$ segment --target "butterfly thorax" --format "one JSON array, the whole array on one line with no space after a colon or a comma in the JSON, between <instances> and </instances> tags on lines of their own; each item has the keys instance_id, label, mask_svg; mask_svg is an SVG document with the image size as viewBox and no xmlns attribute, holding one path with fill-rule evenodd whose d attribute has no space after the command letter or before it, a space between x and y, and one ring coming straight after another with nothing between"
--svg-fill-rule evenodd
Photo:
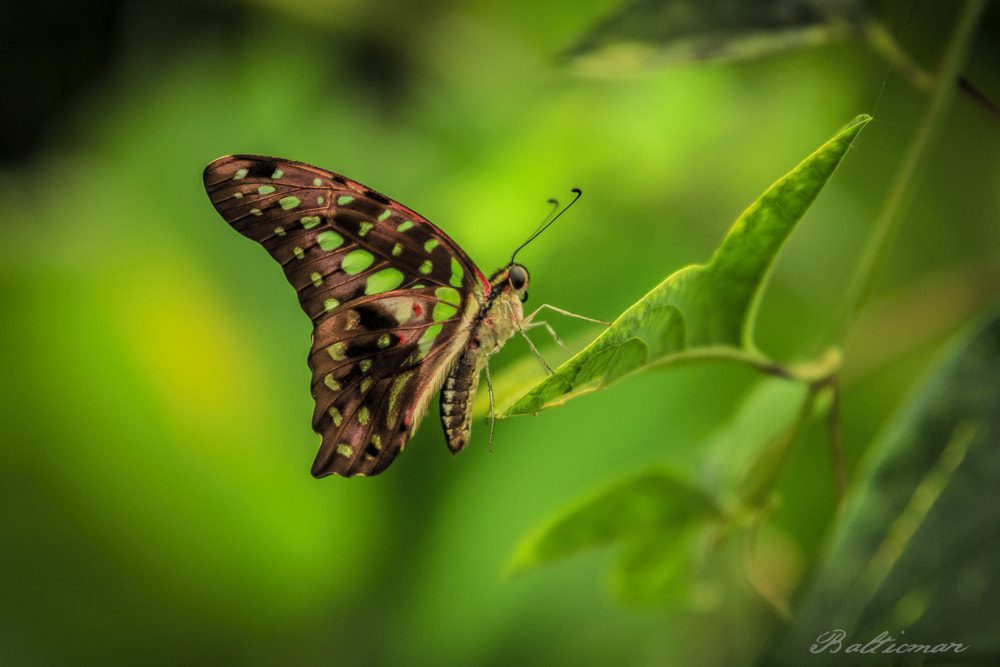
<instances>
[{"instance_id":1,"label":"butterfly thorax","mask_svg":"<svg viewBox=\"0 0 1000 667\"><path fill-rule=\"evenodd\" d=\"M465 346L457 357L444 382L440 399L440 414L449 449L453 452L458 452L467 444L471 431L472 403L478 387L479 377L489 355L503 345L519 328L519 324L523 318L522 301L526 296L527 273L523 266L512 264L499 270L490 280L490 290L471 324L470 334Z\"/></svg>"}]
</instances>

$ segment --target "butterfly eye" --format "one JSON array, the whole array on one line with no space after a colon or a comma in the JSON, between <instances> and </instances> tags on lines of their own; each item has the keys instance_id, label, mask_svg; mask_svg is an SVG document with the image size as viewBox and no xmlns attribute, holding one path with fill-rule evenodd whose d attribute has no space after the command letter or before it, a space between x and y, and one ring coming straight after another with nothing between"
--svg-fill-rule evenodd
<instances>
[{"instance_id":1,"label":"butterfly eye","mask_svg":"<svg viewBox=\"0 0 1000 667\"><path fill-rule=\"evenodd\" d=\"M508 276L511 287L516 291L523 290L526 286L528 278L527 272L522 266L514 264L510 269Z\"/></svg>"}]
</instances>

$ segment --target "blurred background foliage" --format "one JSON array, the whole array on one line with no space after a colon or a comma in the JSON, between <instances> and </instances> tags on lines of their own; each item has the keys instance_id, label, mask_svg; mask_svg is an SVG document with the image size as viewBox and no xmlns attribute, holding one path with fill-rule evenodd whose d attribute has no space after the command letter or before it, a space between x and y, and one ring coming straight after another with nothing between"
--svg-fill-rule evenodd
<instances>
[{"instance_id":1,"label":"blurred background foliage","mask_svg":"<svg viewBox=\"0 0 1000 667\"><path fill-rule=\"evenodd\" d=\"M681 59L656 31L623 48L617 2L186 1L150 3L123 0L23 5L3 29L6 102L2 107L0 290L3 298L0 478L1 660L6 664L224 663L237 664L731 664L750 658L819 552L835 514L835 487L821 429L809 432L784 469L748 584L739 556L714 558L716 587L689 580L687 592L643 607L623 605L605 552L586 553L516 577L501 576L515 544L531 527L575 497L655 463L697 470L705 465L706 443L719 439L757 377L748 367L720 364L643 374L535 417L500 421L491 453L479 423L471 447L453 461L431 417L389 471L374 479L311 479L307 470L319 440L309 429L308 324L276 265L217 217L200 186L203 165L223 153L256 152L307 161L348 175L388 194L437 222L489 273L546 213L545 198L582 187L584 199L518 257L532 270L531 300L610 320L674 269L705 260L744 206L859 112L875 117L782 251L758 315L758 345L778 360L808 359L821 349L866 236L927 103L926 81L916 71L934 72L959 8L951 3L836 3L836 30L795 30L776 52L758 34L746 50L710 49L698 38ZM901 234L846 347L841 412L848 474L948 338L990 302L1000 288L1000 127L981 103L957 92L919 181ZM1000 13L994 3L982 17L962 74L993 99L1000 97ZM595 334L592 325L553 317L558 332L577 349ZM529 352L515 339L493 361L498 375ZM718 2L718 20L745 13L748 3ZM874 38L869 18L885 26Z\"/></svg>"}]
</instances>

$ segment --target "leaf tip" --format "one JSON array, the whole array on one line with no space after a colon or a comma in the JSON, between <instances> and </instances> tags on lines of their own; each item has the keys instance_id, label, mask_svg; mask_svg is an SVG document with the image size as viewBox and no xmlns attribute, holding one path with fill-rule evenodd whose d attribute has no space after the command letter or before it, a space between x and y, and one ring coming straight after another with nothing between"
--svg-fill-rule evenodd
<instances>
[{"instance_id":1,"label":"leaf tip","mask_svg":"<svg viewBox=\"0 0 1000 667\"><path fill-rule=\"evenodd\" d=\"M862 113L854 117L844 128L841 132L841 134L846 134L850 133L855 135L863 129L867 124L873 120L873 118L870 114Z\"/></svg>"},{"instance_id":2,"label":"leaf tip","mask_svg":"<svg viewBox=\"0 0 1000 667\"><path fill-rule=\"evenodd\" d=\"M502 568L501 577L508 578L521 575L537 566L540 560L537 550L539 535L538 527L531 534L522 539L509 556Z\"/></svg>"}]
</instances>

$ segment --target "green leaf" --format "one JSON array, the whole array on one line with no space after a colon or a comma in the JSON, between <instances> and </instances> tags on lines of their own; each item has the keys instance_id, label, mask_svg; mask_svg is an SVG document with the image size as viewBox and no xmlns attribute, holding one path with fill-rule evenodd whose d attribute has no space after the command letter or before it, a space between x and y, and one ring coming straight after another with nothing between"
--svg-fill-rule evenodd
<instances>
[{"instance_id":1,"label":"green leaf","mask_svg":"<svg viewBox=\"0 0 1000 667\"><path fill-rule=\"evenodd\" d=\"M773 0L769 2L734 2L730 0L639 0L625 4L594 26L564 53L577 69L590 74L620 73L653 66L680 65L702 60L747 60L798 47L820 45L859 32L866 18L865 6L858 0Z\"/></svg>"},{"instance_id":2,"label":"green leaf","mask_svg":"<svg viewBox=\"0 0 1000 667\"><path fill-rule=\"evenodd\" d=\"M740 215L707 265L690 265L675 272L627 310L584 350L570 358L498 416L533 414L550 405L561 403L574 395L599 388L643 367L706 356L738 358L762 365L769 363L753 346L751 331L757 299L766 275L785 239L825 185L870 116L861 115L767 190Z\"/></svg>"},{"instance_id":3,"label":"green leaf","mask_svg":"<svg viewBox=\"0 0 1000 667\"><path fill-rule=\"evenodd\" d=\"M1000 505L995 498L1000 483L1000 382L1000 311L999 307L958 344L869 451L812 582L802 599L800 609L779 645L776 659L766 661L767 665L854 664L845 653L851 643L865 644L885 631L901 642L922 644L961 643L970 647L959 656L969 662L1000 654L1000 579L995 575L1000 558ZM837 630L845 633L838 656L829 651L813 655L809 649L821 634ZM880 654L880 664L888 664L888 656Z\"/></svg>"},{"instance_id":4,"label":"green leaf","mask_svg":"<svg viewBox=\"0 0 1000 667\"><path fill-rule=\"evenodd\" d=\"M719 518L720 511L712 496L680 472L658 469L653 469L624 480L557 514L538 527L516 548L508 567L510 573L516 572L587 549L608 544L620 540L627 540L676 531L696 521Z\"/></svg>"},{"instance_id":5,"label":"green leaf","mask_svg":"<svg viewBox=\"0 0 1000 667\"><path fill-rule=\"evenodd\" d=\"M696 554L694 530L682 530L661 533L631 542L625 545L609 573L609 587L615 599L622 604L639 607L684 606L690 593L690 585L694 578L691 573L697 569L693 561L703 554Z\"/></svg>"},{"instance_id":6,"label":"green leaf","mask_svg":"<svg viewBox=\"0 0 1000 667\"><path fill-rule=\"evenodd\" d=\"M772 377L762 377L747 391L734 415L713 431L701 447L706 453L706 466L709 475L726 501L747 511L765 508L780 469L787 455L797 416L808 398L809 388L803 383Z\"/></svg>"}]
</instances>

